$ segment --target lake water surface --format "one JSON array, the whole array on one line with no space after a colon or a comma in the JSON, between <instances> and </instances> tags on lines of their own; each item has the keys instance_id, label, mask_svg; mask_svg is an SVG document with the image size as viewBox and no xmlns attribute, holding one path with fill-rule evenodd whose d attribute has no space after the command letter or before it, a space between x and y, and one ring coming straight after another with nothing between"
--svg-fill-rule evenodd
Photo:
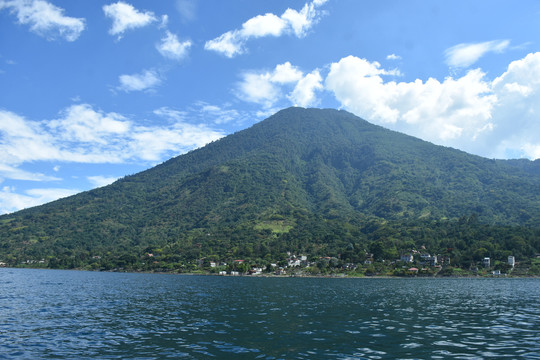
<instances>
[{"instance_id":1,"label":"lake water surface","mask_svg":"<svg viewBox=\"0 0 540 360\"><path fill-rule=\"evenodd\" d=\"M540 279L353 279L221 277L15 269L2 268L0 272L0 359L320 359L540 359Z\"/></svg>"}]
</instances>

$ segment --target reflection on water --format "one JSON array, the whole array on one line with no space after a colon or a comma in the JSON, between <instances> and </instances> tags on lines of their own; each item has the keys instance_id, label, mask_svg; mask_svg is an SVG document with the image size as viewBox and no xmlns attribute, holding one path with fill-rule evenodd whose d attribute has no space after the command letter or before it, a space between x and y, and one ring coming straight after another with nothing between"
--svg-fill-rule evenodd
<instances>
[{"instance_id":1,"label":"reflection on water","mask_svg":"<svg viewBox=\"0 0 540 360\"><path fill-rule=\"evenodd\" d=\"M50 358L151 359L172 358L199 359L208 358L231 359L489 359L498 357L540 359L540 279L324 279L224 277L105 273L42 270L0 269L0 359Z\"/></svg>"}]
</instances>

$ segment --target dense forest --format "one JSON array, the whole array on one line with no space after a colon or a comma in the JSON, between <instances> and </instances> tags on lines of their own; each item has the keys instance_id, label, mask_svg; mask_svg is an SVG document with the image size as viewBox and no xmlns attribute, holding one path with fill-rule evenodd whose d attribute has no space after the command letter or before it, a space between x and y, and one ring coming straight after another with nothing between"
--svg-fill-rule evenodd
<instances>
[{"instance_id":1,"label":"dense forest","mask_svg":"<svg viewBox=\"0 0 540 360\"><path fill-rule=\"evenodd\" d=\"M475 270L486 256L503 264L510 255L528 266L527 274L540 274L540 266L535 258L540 251L540 160L491 160L432 144L373 125L347 112L334 110L290 108L280 112L250 128L168 161L144 172L126 177L110 185L37 207L0 217L0 262L10 266L35 266L60 268L151 270L191 272L207 268L209 263L227 264L229 271L235 259L243 259L244 271L249 266L267 267L271 264L285 264L292 254L306 255L314 273L346 268L346 264L360 264L358 273L400 272L399 255L408 252L435 254L450 259L451 269Z\"/></svg>"}]
</instances>

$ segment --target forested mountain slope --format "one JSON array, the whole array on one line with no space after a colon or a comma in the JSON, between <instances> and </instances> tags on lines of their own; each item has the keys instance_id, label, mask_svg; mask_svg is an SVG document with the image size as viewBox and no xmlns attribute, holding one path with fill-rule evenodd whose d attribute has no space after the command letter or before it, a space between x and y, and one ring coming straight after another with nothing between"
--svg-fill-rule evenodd
<instances>
[{"instance_id":1,"label":"forested mountain slope","mask_svg":"<svg viewBox=\"0 0 540 360\"><path fill-rule=\"evenodd\" d=\"M416 228L432 222L451 222L473 215L475 224L502 228L537 229L540 225L540 161L516 160L508 161L487 159L439 146L371 124L345 111L291 108L281 111L252 127L170 160L151 169L122 179L110 185L37 207L0 217L0 257L74 255L101 253L140 253L149 248L169 246L170 252L181 251L184 258L223 254L249 240L253 256L265 256L265 247L279 243L284 247L325 247L325 241L377 241L369 227L393 224L392 228ZM528 252L539 251L527 236L519 235L527 239ZM399 240L401 231L395 230L390 237Z\"/></svg>"}]
</instances>

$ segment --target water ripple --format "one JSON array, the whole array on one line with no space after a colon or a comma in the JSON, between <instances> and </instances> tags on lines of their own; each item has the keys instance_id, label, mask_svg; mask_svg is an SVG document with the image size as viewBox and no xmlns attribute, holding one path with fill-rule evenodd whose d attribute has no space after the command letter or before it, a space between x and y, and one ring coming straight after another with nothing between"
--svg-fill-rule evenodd
<instances>
[{"instance_id":1,"label":"water ripple","mask_svg":"<svg viewBox=\"0 0 540 360\"><path fill-rule=\"evenodd\" d=\"M214 358L225 359L416 359L433 358L478 359L507 358L540 359L540 282L535 279L491 279L483 280L453 279L345 279L235 278L138 274L91 273L85 272L0 269L0 359L152 359L171 358L194 359Z\"/></svg>"}]
</instances>

